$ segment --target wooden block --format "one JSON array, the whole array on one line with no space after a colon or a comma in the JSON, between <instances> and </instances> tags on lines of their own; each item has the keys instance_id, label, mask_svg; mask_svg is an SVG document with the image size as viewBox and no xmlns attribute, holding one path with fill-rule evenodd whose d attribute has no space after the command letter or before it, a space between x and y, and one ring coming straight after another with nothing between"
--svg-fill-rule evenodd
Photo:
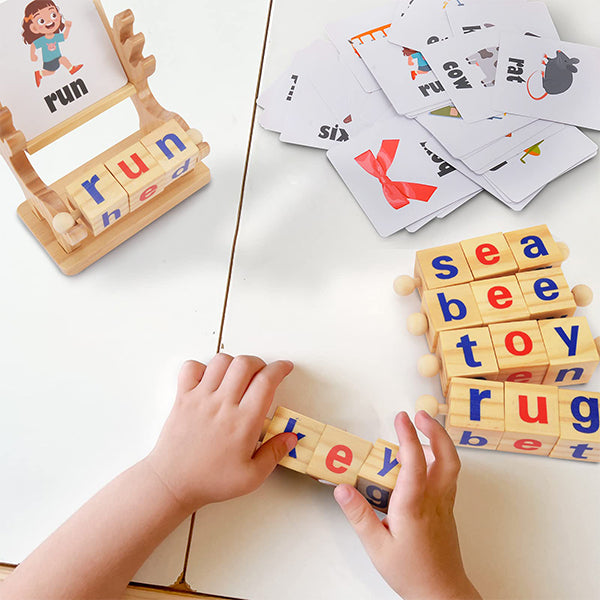
<instances>
[{"instance_id":1,"label":"wooden block","mask_svg":"<svg viewBox=\"0 0 600 600\"><path fill-rule=\"evenodd\" d=\"M469 282L473 280L473 276L468 265L460 244L451 244L435 248L421 250L416 253L415 272L415 279L419 282L418 289L422 295L424 289L435 289Z\"/></svg>"},{"instance_id":2,"label":"wooden block","mask_svg":"<svg viewBox=\"0 0 600 600\"><path fill-rule=\"evenodd\" d=\"M532 319L543 319L573 316L577 307L572 293L560 267L555 268L519 273L516 276Z\"/></svg>"},{"instance_id":3,"label":"wooden block","mask_svg":"<svg viewBox=\"0 0 600 600\"><path fill-rule=\"evenodd\" d=\"M146 149L142 143L138 142L112 158L106 161L105 166L112 174L126 191L129 197L130 212L134 212L165 189L167 184L165 173L158 163Z\"/></svg>"},{"instance_id":4,"label":"wooden block","mask_svg":"<svg viewBox=\"0 0 600 600\"><path fill-rule=\"evenodd\" d=\"M263 444L279 433L292 432L298 436L298 442L295 448L281 460L279 464L300 473L306 473L308 465L319 442L321 436L325 428L325 424L285 408L278 407L264 437Z\"/></svg>"},{"instance_id":5,"label":"wooden block","mask_svg":"<svg viewBox=\"0 0 600 600\"><path fill-rule=\"evenodd\" d=\"M541 225L506 233L504 234L506 239L518 265L520 271L524 271L546 267L560 265L563 261L563 253L551 235L546 225Z\"/></svg>"},{"instance_id":6,"label":"wooden block","mask_svg":"<svg viewBox=\"0 0 600 600\"><path fill-rule=\"evenodd\" d=\"M600 357L586 317L570 317L563 319L554 319L539 321L540 330L545 345L549 360L549 367L543 382L544 384L560 386L581 384L589 382L600 361Z\"/></svg>"},{"instance_id":7,"label":"wooden block","mask_svg":"<svg viewBox=\"0 0 600 600\"><path fill-rule=\"evenodd\" d=\"M345 483L355 486L360 469L371 451L372 444L354 435L331 426L327 425L322 434L315 451L309 463L306 473L315 478L337 484Z\"/></svg>"},{"instance_id":8,"label":"wooden block","mask_svg":"<svg viewBox=\"0 0 600 600\"><path fill-rule=\"evenodd\" d=\"M559 389L560 438L550 454L550 457L589 462L600 462L600 419L599 414L600 394L592 392Z\"/></svg>"},{"instance_id":9,"label":"wooden block","mask_svg":"<svg viewBox=\"0 0 600 600\"><path fill-rule=\"evenodd\" d=\"M390 498L400 470L400 464L397 458L399 446L386 441L379 439L374 445L358 474L356 486L358 490L368 501L372 506L381 512L387 513Z\"/></svg>"},{"instance_id":10,"label":"wooden block","mask_svg":"<svg viewBox=\"0 0 600 600\"><path fill-rule=\"evenodd\" d=\"M464 329L440 332L437 353L442 365L441 380L443 394L447 393L450 380L456 377L469 378L481 378L494 379L498 374L498 367L488 327L477 327L479 328Z\"/></svg>"},{"instance_id":11,"label":"wooden block","mask_svg":"<svg viewBox=\"0 0 600 600\"><path fill-rule=\"evenodd\" d=\"M448 415L446 419L446 429L455 445L461 447L471 447L489 450L495 450L504 432L504 385L500 382L461 378L454 378L450 383L447 396L448 410Z\"/></svg>"},{"instance_id":12,"label":"wooden block","mask_svg":"<svg viewBox=\"0 0 600 600\"><path fill-rule=\"evenodd\" d=\"M200 153L198 147L184 130L174 119L140 139L142 143L155 160L159 163L167 179L168 184L192 170L200 159Z\"/></svg>"},{"instance_id":13,"label":"wooden block","mask_svg":"<svg viewBox=\"0 0 600 600\"><path fill-rule=\"evenodd\" d=\"M129 207L128 195L119 183L103 165L100 164L78 176L69 184L65 188L65 192L70 203L81 211L83 218L93 232L94 236L97 236L130 212Z\"/></svg>"},{"instance_id":14,"label":"wooden block","mask_svg":"<svg viewBox=\"0 0 600 600\"><path fill-rule=\"evenodd\" d=\"M499 369L496 381L508 381L518 383L542 384L548 369L549 361L539 327L538 321L532 320L514 323L499 323L490 325L489 328Z\"/></svg>"},{"instance_id":15,"label":"wooden block","mask_svg":"<svg viewBox=\"0 0 600 600\"><path fill-rule=\"evenodd\" d=\"M481 326L483 322L472 291L469 284L464 284L435 290L427 290L423 291L422 312L427 316L428 324L426 335L429 346L432 351L436 350L439 332L454 329Z\"/></svg>"},{"instance_id":16,"label":"wooden block","mask_svg":"<svg viewBox=\"0 0 600 600\"><path fill-rule=\"evenodd\" d=\"M531 318L517 279L513 274L509 276L472 282L470 284L484 324L524 320Z\"/></svg>"},{"instance_id":17,"label":"wooden block","mask_svg":"<svg viewBox=\"0 0 600 600\"><path fill-rule=\"evenodd\" d=\"M505 403L505 432L497 448L499 451L534 454L548 456L554 447L559 437L558 388L553 386L522 384L506 382L504 399Z\"/></svg>"},{"instance_id":18,"label":"wooden block","mask_svg":"<svg viewBox=\"0 0 600 600\"><path fill-rule=\"evenodd\" d=\"M472 273L475 280L483 279L514 274L518 271L518 266L506 239L502 233L497 233L466 240L460 243Z\"/></svg>"}]
</instances>

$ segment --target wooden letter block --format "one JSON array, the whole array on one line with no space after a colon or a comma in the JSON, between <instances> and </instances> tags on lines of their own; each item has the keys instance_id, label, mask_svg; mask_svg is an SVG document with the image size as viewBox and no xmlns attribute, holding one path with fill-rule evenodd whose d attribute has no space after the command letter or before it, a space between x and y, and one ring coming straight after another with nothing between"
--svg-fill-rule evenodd
<instances>
[{"instance_id":1,"label":"wooden letter block","mask_svg":"<svg viewBox=\"0 0 600 600\"><path fill-rule=\"evenodd\" d=\"M473 280L473 276L468 265L460 244L452 244L430 249L421 250L416 253L415 277L419 282L419 291L422 295L423 289L435 289L463 283L467 283Z\"/></svg>"},{"instance_id":2,"label":"wooden letter block","mask_svg":"<svg viewBox=\"0 0 600 600\"><path fill-rule=\"evenodd\" d=\"M461 246L475 280L484 279L501 276L515 274L518 270L518 266L505 238L502 233L497 233L471 239L461 242Z\"/></svg>"},{"instance_id":3,"label":"wooden letter block","mask_svg":"<svg viewBox=\"0 0 600 600\"><path fill-rule=\"evenodd\" d=\"M531 320L514 323L505 323L491 324L489 328L498 364L499 373L495 380L522 383L541 384L545 378L549 365L549 361L537 321Z\"/></svg>"},{"instance_id":4,"label":"wooden letter block","mask_svg":"<svg viewBox=\"0 0 600 600\"><path fill-rule=\"evenodd\" d=\"M447 397L448 409L448 415L446 419L446 428L452 440L456 446L495 450L504 434L504 385L500 382L458 378L454 378L450 383Z\"/></svg>"},{"instance_id":5,"label":"wooden letter block","mask_svg":"<svg viewBox=\"0 0 600 600\"><path fill-rule=\"evenodd\" d=\"M600 361L600 357L588 323L586 317L572 317L563 319L551 319L538 322L549 360L549 368L543 382L544 384L560 386L581 384L589 382Z\"/></svg>"},{"instance_id":6,"label":"wooden letter block","mask_svg":"<svg viewBox=\"0 0 600 600\"><path fill-rule=\"evenodd\" d=\"M437 352L442 364L441 381L443 393L447 393L450 380L456 377L471 378L480 378L495 379L498 374L498 367L488 327L473 328L440 332Z\"/></svg>"},{"instance_id":7,"label":"wooden letter block","mask_svg":"<svg viewBox=\"0 0 600 600\"><path fill-rule=\"evenodd\" d=\"M530 315L516 277L512 275L504 277L487 280L475 281L470 284L484 324L489 324L499 322L516 321L529 319Z\"/></svg>"},{"instance_id":8,"label":"wooden letter block","mask_svg":"<svg viewBox=\"0 0 600 600\"><path fill-rule=\"evenodd\" d=\"M327 481L336 484L346 483L355 486L359 472L371 450L373 444L354 435L328 425L327 425L322 434L315 451L309 463L306 473L314 478Z\"/></svg>"},{"instance_id":9,"label":"wooden letter block","mask_svg":"<svg viewBox=\"0 0 600 600\"><path fill-rule=\"evenodd\" d=\"M550 457L590 462L600 462L600 394L580 391L559 389L560 439L550 454Z\"/></svg>"},{"instance_id":10,"label":"wooden letter block","mask_svg":"<svg viewBox=\"0 0 600 600\"><path fill-rule=\"evenodd\" d=\"M295 448L281 460L279 464L300 473L306 473L308 465L319 442L321 436L325 428L324 424L283 407L278 407L264 437L263 443L281 433L293 432L298 436L298 442Z\"/></svg>"},{"instance_id":11,"label":"wooden letter block","mask_svg":"<svg viewBox=\"0 0 600 600\"><path fill-rule=\"evenodd\" d=\"M559 247L550 233L546 225L537 226L515 231L504 234L506 239L519 267L519 271L523 271L559 265L563 262L563 255Z\"/></svg>"},{"instance_id":12,"label":"wooden letter block","mask_svg":"<svg viewBox=\"0 0 600 600\"><path fill-rule=\"evenodd\" d=\"M505 382L505 432L497 448L500 451L534 454L548 456L559 438L558 388L551 386L520 384Z\"/></svg>"},{"instance_id":13,"label":"wooden letter block","mask_svg":"<svg viewBox=\"0 0 600 600\"><path fill-rule=\"evenodd\" d=\"M165 189L167 182L165 174L159 164L150 154L142 144L138 142L104 164L129 195L130 212L132 212L144 205L145 203Z\"/></svg>"},{"instance_id":14,"label":"wooden letter block","mask_svg":"<svg viewBox=\"0 0 600 600\"><path fill-rule=\"evenodd\" d=\"M167 179L167 185L192 170L198 162L200 154L198 147L175 120L172 120L141 139L141 142L152 156L160 165Z\"/></svg>"},{"instance_id":15,"label":"wooden letter block","mask_svg":"<svg viewBox=\"0 0 600 600\"><path fill-rule=\"evenodd\" d=\"M98 165L97 167L85 173L70 185L65 187L68 200L81 211L83 218L92 230L94 235L97 236L120 219L129 213L129 203L127 193L103 165Z\"/></svg>"},{"instance_id":16,"label":"wooden letter block","mask_svg":"<svg viewBox=\"0 0 600 600\"><path fill-rule=\"evenodd\" d=\"M381 512L387 513L390 497L396 483L400 468L397 456L399 450L398 446L384 440L377 440L359 472L356 486L358 490L368 501L372 506Z\"/></svg>"},{"instance_id":17,"label":"wooden letter block","mask_svg":"<svg viewBox=\"0 0 600 600\"><path fill-rule=\"evenodd\" d=\"M537 271L530 271L516 274L516 276L532 318L543 319L573 316L577 307L572 293L560 267Z\"/></svg>"},{"instance_id":18,"label":"wooden letter block","mask_svg":"<svg viewBox=\"0 0 600 600\"><path fill-rule=\"evenodd\" d=\"M426 335L429 346L432 352L436 350L439 332L453 329L479 326L483 324L482 319L469 283L455 286L433 290L427 290L423 291L422 312L428 317L428 328Z\"/></svg>"}]
</instances>

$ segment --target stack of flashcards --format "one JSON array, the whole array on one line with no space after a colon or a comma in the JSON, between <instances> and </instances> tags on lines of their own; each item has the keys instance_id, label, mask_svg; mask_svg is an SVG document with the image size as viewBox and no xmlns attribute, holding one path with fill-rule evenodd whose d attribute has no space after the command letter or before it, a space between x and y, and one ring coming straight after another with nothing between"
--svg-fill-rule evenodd
<instances>
[{"instance_id":1,"label":"stack of flashcards","mask_svg":"<svg viewBox=\"0 0 600 600\"><path fill-rule=\"evenodd\" d=\"M265 128L280 133L281 141L328 150L327 156L382 237L404 229L413 232L435 218L443 218L484 189L514 210L522 210L548 183L598 154L598 146L575 126L600 130L600 112L594 91L600 82L600 49L561 41L545 3L520 0L399 0L327 26L327 40L320 39L296 54L288 70L258 98L263 111L259 123Z\"/></svg>"}]
</instances>

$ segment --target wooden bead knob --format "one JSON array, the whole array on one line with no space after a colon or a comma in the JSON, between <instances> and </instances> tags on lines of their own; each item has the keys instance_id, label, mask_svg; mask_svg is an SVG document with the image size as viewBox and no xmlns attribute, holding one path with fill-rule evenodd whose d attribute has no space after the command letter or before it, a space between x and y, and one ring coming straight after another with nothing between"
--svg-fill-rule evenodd
<instances>
[{"instance_id":1,"label":"wooden bead knob","mask_svg":"<svg viewBox=\"0 0 600 600\"><path fill-rule=\"evenodd\" d=\"M558 242L557 244L563 256L563 261L565 261L569 258L570 254L570 250L567 244L563 242Z\"/></svg>"},{"instance_id":2,"label":"wooden bead knob","mask_svg":"<svg viewBox=\"0 0 600 600\"><path fill-rule=\"evenodd\" d=\"M400 296L407 296L414 292L418 284L417 280L407 275L397 277L394 283L394 289L396 293Z\"/></svg>"},{"instance_id":3,"label":"wooden bead knob","mask_svg":"<svg viewBox=\"0 0 600 600\"><path fill-rule=\"evenodd\" d=\"M416 403L416 408L417 412L422 410L428 413L430 416L435 417L440 413L438 399L431 395L424 395L419 397Z\"/></svg>"},{"instance_id":4,"label":"wooden bead knob","mask_svg":"<svg viewBox=\"0 0 600 600\"><path fill-rule=\"evenodd\" d=\"M441 369L441 366L438 357L432 354L428 354L421 357L418 362L417 367L418 371L421 376L429 378L433 377L439 373Z\"/></svg>"},{"instance_id":5,"label":"wooden bead knob","mask_svg":"<svg viewBox=\"0 0 600 600\"><path fill-rule=\"evenodd\" d=\"M58 213L53 219L52 224L55 231L60 234L66 234L71 228L75 226L76 222L74 218L68 213L64 212L62 213Z\"/></svg>"},{"instance_id":6,"label":"wooden bead knob","mask_svg":"<svg viewBox=\"0 0 600 600\"><path fill-rule=\"evenodd\" d=\"M586 285L580 284L571 289L576 305L579 307L585 307L591 304L593 300L593 291Z\"/></svg>"},{"instance_id":7,"label":"wooden bead knob","mask_svg":"<svg viewBox=\"0 0 600 600\"><path fill-rule=\"evenodd\" d=\"M187 134L191 139L195 145L199 145L204 141L202 133L199 130L192 128L187 131Z\"/></svg>"},{"instance_id":8,"label":"wooden bead knob","mask_svg":"<svg viewBox=\"0 0 600 600\"><path fill-rule=\"evenodd\" d=\"M600 337L596 337L594 341L599 354L600 354Z\"/></svg>"},{"instance_id":9,"label":"wooden bead knob","mask_svg":"<svg viewBox=\"0 0 600 600\"><path fill-rule=\"evenodd\" d=\"M407 321L407 328L408 332L414 336L419 336L423 335L427 332L429 327L428 322L427 316L422 313L415 313L410 315Z\"/></svg>"}]
</instances>

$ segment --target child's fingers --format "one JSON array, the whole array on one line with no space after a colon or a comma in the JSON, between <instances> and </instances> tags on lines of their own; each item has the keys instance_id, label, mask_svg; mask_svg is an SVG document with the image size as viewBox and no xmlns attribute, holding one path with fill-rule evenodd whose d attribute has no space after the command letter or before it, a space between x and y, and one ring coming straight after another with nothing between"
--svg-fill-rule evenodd
<instances>
[{"instance_id":1,"label":"child's fingers","mask_svg":"<svg viewBox=\"0 0 600 600\"><path fill-rule=\"evenodd\" d=\"M425 492L427 480L427 466L422 447L414 427L406 413L402 412L395 418L395 425L400 447L399 457L401 465L395 489L391 499L390 513L394 512L396 508L416 508L420 506Z\"/></svg>"},{"instance_id":2,"label":"child's fingers","mask_svg":"<svg viewBox=\"0 0 600 600\"><path fill-rule=\"evenodd\" d=\"M259 485L268 477L278 464L297 444L297 436L292 433L282 433L272 438L265 443L261 445L252 458L254 484Z\"/></svg>"},{"instance_id":3,"label":"child's fingers","mask_svg":"<svg viewBox=\"0 0 600 600\"><path fill-rule=\"evenodd\" d=\"M237 356L230 364L219 387L219 393L223 394L226 402L238 404L242 398L254 376L266 366L265 362L259 358L254 356Z\"/></svg>"},{"instance_id":4,"label":"child's fingers","mask_svg":"<svg viewBox=\"0 0 600 600\"><path fill-rule=\"evenodd\" d=\"M293 363L286 361L277 361L268 365L263 369L257 373L250 384L246 393L242 399L240 406L252 413L252 417L261 417L261 424L269 409L273 400L274 395L277 388L293 369Z\"/></svg>"},{"instance_id":5,"label":"child's fingers","mask_svg":"<svg viewBox=\"0 0 600 600\"><path fill-rule=\"evenodd\" d=\"M389 538L389 533L385 526L380 522L374 511L367 501L356 489L349 485L343 484L336 487L334 492L334 496L349 522L357 534L370 557L373 561L381 551Z\"/></svg>"},{"instance_id":6,"label":"child's fingers","mask_svg":"<svg viewBox=\"0 0 600 600\"><path fill-rule=\"evenodd\" d=\"M206 365L203 364L196 361L191 360L185 362L180 371L178 378L178 389L183 392L187 392L193 390L201 381L206 370Z\"/></svg>"},{"instance_id":7,"label":"child's fingers","mask_svg":"<svg viewBox=\"0 0 600 600\"><path fill-rule=\"evenodd\" d=\"M431 491L440 494L444 494L455 489L457 479L461 465L455 446L442 425L424 411L419 411L416 416L415 421L419 429L430 441L431 448L435 459L429 468L428 484Z\"/></svg>"},{"instance_id":8,"label":"child's fingers","mask_svg":"<svg viewBox=\"0 0 600 600\"><path fill-rule=\"evenodd\" d=\"M202 382L203 388L210 392L216 391L221 383L229 366L233 360L233 357L223 353L219 353L210 361L206 369Z\"/></svg>"}]
</instances>

